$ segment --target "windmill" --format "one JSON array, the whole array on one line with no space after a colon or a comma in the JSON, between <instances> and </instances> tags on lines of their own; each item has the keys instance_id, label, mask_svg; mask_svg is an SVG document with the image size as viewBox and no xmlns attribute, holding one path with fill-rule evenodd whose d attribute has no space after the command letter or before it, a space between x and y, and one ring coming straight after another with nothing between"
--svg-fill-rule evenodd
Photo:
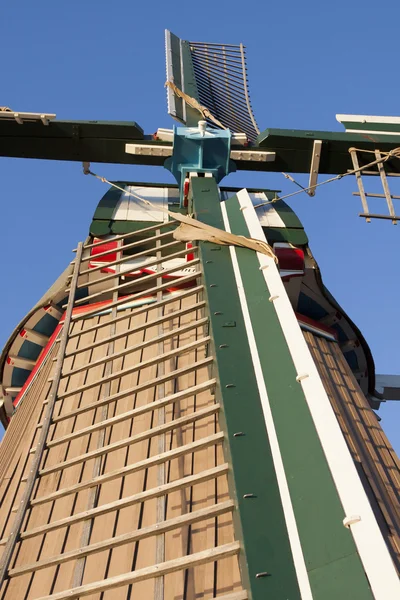
<instances>
[{"instance_id":1,"label":"windmill","mask_svg":"<svg viewBox=\"0 0 400 600\"><path fill-rule=\"evenodd\" d=\"M388 180L399 175L398 145L400 130L396 119L339 115L347 130L343 133L268 129L260 133L251 108L243 46L186 42L166 31L168 113L181 124L147 136L137 123L58 121L55 115L0 111L0 156L82 161L85 174L101 178L110 186L94 213L87 240L78 244L74 261L15 328L1 355L2 423L8 428L0 449L1 513L1 599L131 598L228 600L350 598L388 600L400 597L399 462L374 413L383 399L399 400L399 378L376 376L370 350L360 331L326 289L301 222L275 189L236 189L219 183L234 170L309 174L309 186L297 191L315 194L320 173L336 178L355 175L365 220L385 218L398 223ZM175 177L176 185L107 181L92 168L92 163L165 166ZM376 175L381 182L388 214L370 213L362 177Z\"/></svg>"}]
</instances>

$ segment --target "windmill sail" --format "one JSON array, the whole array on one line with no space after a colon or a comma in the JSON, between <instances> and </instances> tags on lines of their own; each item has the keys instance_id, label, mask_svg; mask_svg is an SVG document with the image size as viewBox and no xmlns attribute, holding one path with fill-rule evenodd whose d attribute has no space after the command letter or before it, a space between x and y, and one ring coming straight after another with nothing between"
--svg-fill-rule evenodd
<instances>
[{"instance_id":1,"label":"windmill sail","mask_svg":"<svg viewBox=\"0 0 400 600\"><path fill-rule=\"evenodd\" d=\"M214 118L207 117L208 124L215 128L217 120L222 127L228 128L237 133L245 133L249 140L254 141L259 133L258 127L251 107L248 84L245 51L245 47L241 44L237 45L196 42L188 42L180 39L166 29L167 83L171 82L186 95L195 100L208 110ZM186 124L197 124L191 120L192 107L169 86L167 92L169 114L178 120Z\"/></svg>"}]
</instances>

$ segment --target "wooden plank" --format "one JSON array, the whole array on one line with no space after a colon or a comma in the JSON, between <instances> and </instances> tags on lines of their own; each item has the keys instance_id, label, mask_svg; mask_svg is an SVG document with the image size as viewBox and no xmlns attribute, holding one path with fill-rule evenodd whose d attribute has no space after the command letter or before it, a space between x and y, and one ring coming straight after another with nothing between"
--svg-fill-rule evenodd
<instances>
[{"instance_id":1,"label":"wooden plank","mask_svg":"<svg viewBox=\"0 0 400 600\"><path fill-rule=\"evenodd\" d=\"M43 469L39 473L41 476L49 474L89 460L98 456L120 449L164 432L170 431L175 428L198 420L215 413L220 409L220 404L214 404L205 409L195 412L181 418L150 429L130 437L102 447L87 453L75 457L68 460Z\"/></svg>"},{"instance_id":2,"label":"wooden plank","mask_svg":"<svg viewBox=\"0 0 400 600\"><path fill-rule=\"evenodd\" d=\"M88 411L96 409L104 404L120 399L124 397L152 387L169 380L180 376L188 371L197 369L210 364L213 360L213 357L207 357L207 358L179 369L170 372L163 376L148 380L143 383L117 393L98 401L88 404L77 409L58 416L53 419L53 424L63 420L71 418Z\"/></svg>"},{"instance_id":3,"label":"wooden plank","mask_svg":"<svg viewBox=\"0 0 400 600\"><path fill-rule=\"evenodd\" d=\"M63 332L58 352L59 359L56 365L53 383L51 389L42 428L39 435L39 441L24 491L15 520L13 524L13 529L9 537L0 562L0 589L7 575L7 571L15 549L26 514L31 496L34 488L50 426L58 389L60 381L63 362L68 339L68 332L72 315L73 303L77 284L79 267L82 254L82 244L79 244L75 264L65 319L66 327Z\"/></svg>"},{"instance_id":4,"label":"wooden plank","mask_svg":"<svg viewBox=\"0 0 400 600\"><path fill-rule=\"evenodd\" d=\"M197 451L197 450L215 445L223 441L224 437L223 431L209 436L205 437L193 442L140 461L130 464L122 468L111 471L97 477L54 492L46 496L36 498L31 502L31 506L45 503L49 501L54 501L60 498L73 493L77 493L92 486L99 485L134 472L149 468L158 464L172 460Z\"/></svg>"},{"instance_id":5,"label":"wooden plank","mask_svg":"<svg viewBox=\"0 0 400 600\"><path fill-rule=\"evenodd\" d=\"M152 248L133 254L125 255L121 258L111 261L106 261L101 265L94 266L80 272L80 276L103 270L112 266L118 266L130 260L148 256L155 252L157 248ZM108 275L101 273L99 278L89 281L90 285L93 285L97 283L102 283L111 279L115 278L115 272ZM182 241L175 240L163 245L161 249L168 249L180 246L182 246ZM177 253L164 255L160 262L169 260L171 258L182 255L183 249ZM127 275L130 273L138 270L139 266L137 265L129 269L121 272L121 276ZM159 262L154 263L152 262L143 264L143 267L151 266L153 264L159 264ZM87 286L87 283L82 283L77 287L82 288ZM97 255L92 257L94 262L97 261ZM190 253L190 249L186 249L186 253ZM106 254L110 254L109 250Z\"/></svg>"},{"instance_id":6,"label":"wooden plank","mask_svg":"<svg viewBox=\"0 0 400 600\"><path fill-rule=\"evenodd\" d=\"M205 306L205 302L203 301L173 313L169 313L159 318L154 320L129 329L129 336L144 329L147 329L156 325L170 321L196 310ZM100 345L102 345L110 341L116 340L126 336L128 332L125 330L102 340L91 343L90 348L94 348ZM66 357L72 356L81 350L77 349L66 353ZM124 315L122 319L118 319L118 321L130 318L132 318L130 313L129 315ZM149 310L149 306L147 306L145 310ZM117 320L113 321L117 323ZM74 336L70 336L70 338Z\"/></svg>"},{"instance_id":7,"label":"wooden plank","mask_svg":"<svg viewBox=\"0 0 400 600\"><path fill-rule=\"evenodd\" d=\"M116 323L146 312L153 307L164 307L177 300L177 298L181 299L198 293L203 290L203 286L200 285L181 292L178 294L171 293L168 297L161 301L147 304L138 308L133 309L132 312L127 312L112 320ZM109 325L110 321L106 323L99 323L84 330L87 333ZM80 332L70 334L69 339L81 336ZM108 305L105 305L104 309L108 309Z\"/></svg>"},{"instance_id":8,"label":"wooden plank","mask_svg":"<svg viewBox=\"0 0 400 600\"><path fill-rule=\"evenodd\" d=\"M126 543L136 541L165 532L173 530L177 528L231 512L234 510L234 502L231 500L211 506L210 506L191 513L187 513L178 517L141 529L96 543L67 552L54 557L16 568L9 571L9 577L18 576L30 572L50 567L94 553L126 544Z\"/></svg>"},{"instance_id":9,"label":"wooden plank","mask_svg":"<svg viewBox=\"0 0 400 600\"><path fill-rule=\"evenodd\" d=\"M384 192L388 207L390 216L395 217L395 212L391 194L390 193L389 187L384 167L382 162L378 162L377 166L380 176ZM381 155L379 150L375 148L375 155L377 160L381 160ZM397 224L396 218L393 221L394 224Z\"/></svg>"},{"instance_id":10,"label":"wooden plank","mask_svg":"<svg viewBox=\"0 0 400 600\"><path fill-rule=\"evenodd\" d=\"M148 296L154 293L171 288L171 281L168 281L160 286L156 286L139 292L128 295L115 301L110 302L106 306L107 310L113 307L125 304L144 295ZM74 322L91 317L101 312L102 308L97 307L93 309L72 316ZM202 275L198 272L179 278L179 285L181 286L198 278Z\"/></svg>"},{"instance_id":11,"label":"wooden plank","mask_svg":"<svg viewBox=\"0 0 400 600\"><path fill-rule=\"evenodd\" d=\"M233 543L210 549L194 554L148 567L121 575L116 576L100 581L95 582L37 599L38 600L73 600L96 593L112 590L116 588L134 583L187 568L219 560L219 559L237 554L240 550L240 545L237 541Z\"/></svg>"},{"instance_id":12,"label":"wooden plank","mask_svg":"<svg viewBox=\"0 0 400 600\"><path fill-rule=\"evenodd\" d=\"M100 429L111 426L127 419L131 419L150 411L153 411L168 404L179 401L189 396L194 395L211 388L215 385L217 379L212 379L200 384L189 388L180 392L165 397L158 400L139 407L100 422L62 437L51 440L47 445L48 449L65 441L69 441L75 437L79 437L83 435L89 434Z\"/></svg>"},{"instance_id":13,"label":"wooden plank","mask_svg":"<svg viewBox=\"0 0 400 600\"><path fill-rule=\"evenodd\" d=\"M70 526L81 521L112 511L119 510L124 507L131 506L136 503L143 502L174 491L202 483L211 479L227 474L229 466L226 462L224 464L197 474L183 478L161 486L158 486L112 503L107 505L103 505L91 510L75 514L69 517L34 528L21 533L20 538L27 539L63 527Z\"/></svg>"},{"instance_id":14,"label":"wooden plank","mask_svg":"<svg viewBox=\"0 0 400 600\"><path fill-rule=\"evenodd\" d=\"M107 242L108 243L117 241L139 235L162 228L176 224L178 222L174 220L169 220L171 221L159 223L156 225L150 226L146 228L112 237L113 238L107 238L106 242L102 241L84 245L83 247L85 250L91 248L102 245ZM150 240L154 240L154 237L151 237ZM142 244L145 240L141 240Z\"/></svg>"},{"instance_id":15,"label":"wooden plank","mask_svg":"<svg viewBox=\"0 0 400 600\"><path fill-rule=\"evenodd\" d=\"M164 334L137 344L134 346L130 346L118 352L101 358L86 365L82 365L69 371L62 372L63 378L72 375L88 368L91 368L112 360L122 357L130 353L163 341L175 336L188 332L192 329L205 325L208 321L208 316L197 321L194 321L181 328L173 329ZM66 356L74 355L88 350L93 348L92 344L89 345L82 348L78 348ZM107 340L95 343L95 347L106 344ZM122 338L122 334L119 334L118 338ZM126 336L128 332L124 334Z\"/></svg>"},{"instance_id":16,"label":"wooden plank","mask_svg":"<svg viewBox=\"0 0 400 600\"><path fill-rule=\"evenodd\" d=\"M149 281L153 281L159 277L158 272L144 276L139 279L119 284L105 290L101 290L92 294L86 296L76 301L74 306L78 306L101 296L104 296L104 292L109 292L120 291L136 285L146 285ZM200 259L195 259L184 265L176 265L167 269L163 270L163 275L170 275L186 266L194 267L200 263ZM182 255L191 251L191 249L186 249L180 253L176 253L171 257ZM157 260L156 262L149 263L145 266L149 266L157 264ZM163 258L159 262L165 261L167 259ZM157 286L158 291L162 286ZM171 287L171 282L169 282L169 287ZM63 308L67 307L63 304ZM143 288L141 292L143 295Z\"/></svg>"},{"instance_id":17,"label":"wooden plank","mask_svg":"<svg viewBox=\"0 0 400 600\"><path fill-rule=\"evenodd\" d=\"M166 353L161 356L157 356L135 365L125 370L118 371L100 379L73 389L65 391L58 395L58 399L65 398L75 394L77 394L89 389L105 383L112 380L157 363L161 360L167 360L182 353L187 352L193 349L206 344L210 341L210 337L206 336L196 341Z\"/></svg>"}]
</instances>

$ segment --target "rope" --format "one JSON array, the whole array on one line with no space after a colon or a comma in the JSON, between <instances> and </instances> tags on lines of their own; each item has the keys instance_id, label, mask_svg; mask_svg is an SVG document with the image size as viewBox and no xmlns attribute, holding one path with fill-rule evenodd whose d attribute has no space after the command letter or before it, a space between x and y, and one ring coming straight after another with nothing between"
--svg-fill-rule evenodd
<instances>
[{"instance_id":1,"label":"rope","mask_svg":"<svg viewBox=\"0 0 400 600\"><path fill-rule=\"evenodd\" d=\"M181 98L189 105L193 108L199 111L204 119L208 118L210 120L216 125L222 129L227 129L221 122L212 115L208 108L200 104L198 101L182 91L171 81L166 81L165 86L170 88L175 94L177 96Z\"/></svg>"},{"instance_id":2,"label":"rope","mask_svg":"<svg viewBox=\"0 0 400 600\"><path fill-rule=\"evenodd\" d=\"M162 207L157 207L151 202L133 192L127 190L108 180L104 177L96 174L91 171L86 162L84 168L84 174L93 176L101 181L113 187L155 209L163 211L175 220L180 221L181 225L174 231L173 236L176 239L182 241L202 240L224 245L234 245L247 248L264 254L272 258L277 263L277 259L272 249L267 242L230 233L225 231L208 225L191 217L170 211Z\"/></svg>"},{"instance_id":3,"label":"rope","mask_svg":"<svg viewBox=\"0 0 400 600\"><path fill-rule=\"evenodd\" d=\"M301 188L301 189L284 196L280 196L271 200L255 205L254 208L256 209L262 206L268 205L287 198L292 197L304 192L308 192L321 186L343 178L349 175L353 175L358 172L360 172L378 164L386 162L391 158L400 158L400 146L388 152L381 152L382 157L369 163L368 164L358 168L336 176L312 186ZM375 151L356 148L349 148L349 152L356 151L375 154ZM293 181L296 185L300 185L290 176L283 172L284 177Z\"/></svg>"}]
</instances>

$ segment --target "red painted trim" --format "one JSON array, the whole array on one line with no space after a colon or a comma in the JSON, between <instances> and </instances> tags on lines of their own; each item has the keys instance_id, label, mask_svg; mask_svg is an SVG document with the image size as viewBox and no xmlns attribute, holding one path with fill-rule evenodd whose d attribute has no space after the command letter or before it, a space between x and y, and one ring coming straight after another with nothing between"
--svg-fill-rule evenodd
<instances>
[{"instance_id":1,"label":"red painted trim","mask_svg":"<svg viewBox=\"0 0 400 600\"><path fill-rule=\"evenodd\" d=\"M13 402L15 408L21 399L30 383L35 376L49 351L53 345L58 334L63 325L60 321L45 347L44 347L39 356L34 368L28 377L19 393ZM63 314L62 321L64 318Z\"/></svg>"},{"instance_id":2,"label":"red painted trim","mask_svg":"<svg viewBox=\"0 0 400 600\"><path fill-rule=\"evenodd\" d=\"M296 312L296 317L299 321L309 325L315 328L330 334L331 336L335 337L336 340L338 340L338 335L337 331L332 328L322 324L321 323L310 318L302 314Z\"/></svg>"}]
</instances>

